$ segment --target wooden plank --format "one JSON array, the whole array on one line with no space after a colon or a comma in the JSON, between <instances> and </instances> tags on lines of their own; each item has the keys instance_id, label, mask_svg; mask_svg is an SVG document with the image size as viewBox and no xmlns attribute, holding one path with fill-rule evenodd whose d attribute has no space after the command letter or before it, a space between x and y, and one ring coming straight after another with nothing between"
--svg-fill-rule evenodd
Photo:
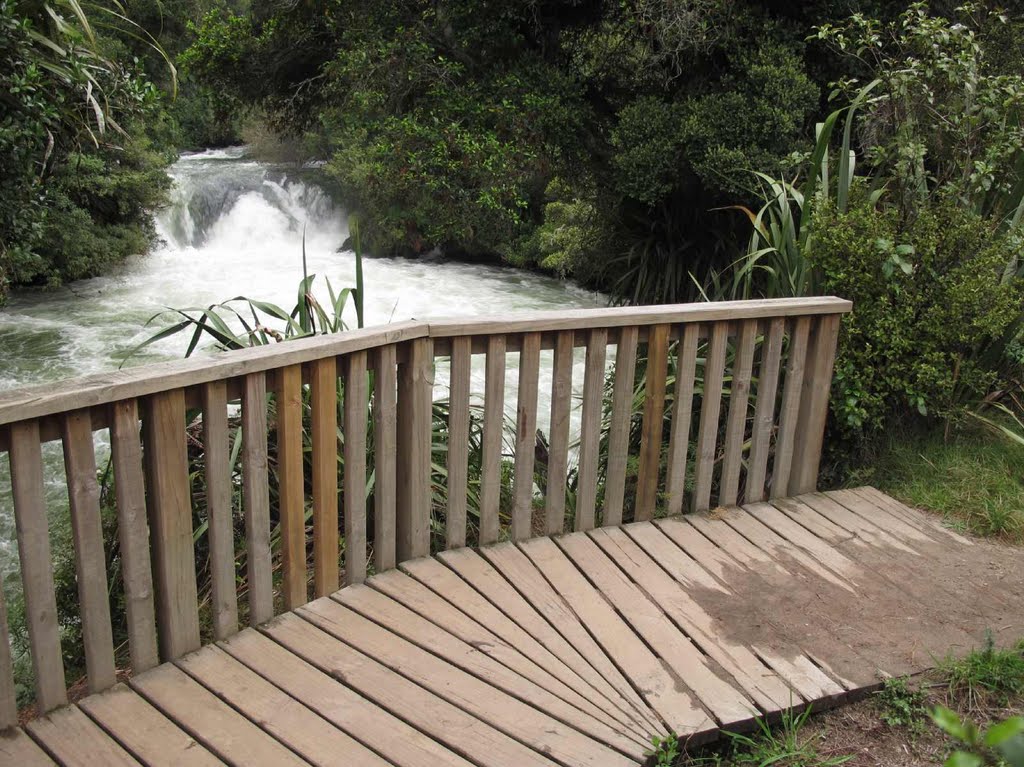
<instances>
[{"instance_id":1,"label":"wooden plank","mask_svg":"<svg viewBox=\"0 0 1024 767\"><path fill-rule=\"evenodd\" d=\"M581 422L581 432L578 459L577 495L574 522L574 530L588 530L595 526L600 437L608 330L603 328L592 330L588 333Z\"/></svg>"},{"instance_id":2,"label":"wooden plank","mask_svg":"<svg viewBox=\"0 0 1024 767\"><path fill-rule=\"evenodd\" d=\"M675 580L681 584L691 593L714 592L725 595L732 594L727 582L725 586L721 584L677 542L675 537L687 530L697 531L684 525L676 518L667 518L652 524L639 523L628 525L623 528L624 532L640 546ZM700 538L698 533L695 537Z\"/></svg>"},{"instance_id":3,"label":"wooden plank","mask_svg":"<svg viewBox=\"0 0 1024 767\"><path fill-rule=\"evenodd\" d=\"M59 384L50 383L6 391L0 394L0 425L17 421L125 400L210 382L264 373L281 368L427 336L428 325L414 321L394 323L379 327L349 330L344 333L293 339L288 343L246 348L221 354L126 368L68 380Z\"/></svg>"},{"instance_id":4,"label":"wooden plank","mask_svg":"<svg viewBox=\"0 0 1024 767\"><path fill-rule=\"evenodd\" d=\"M55 763L34 741L19 728L13 727L7 729L0 730L0 763L20 767L53 767Z\"/></svg>"},{"instance_id":5,"label":"wooden plank","mask_svg":"<svg viewBox=\"0 0 1024 767\"><path fill-rule=\"evenodd\" d=\"M307 592L303 455L302 371L300 366L294 365L278 370L275 395L277 422L277 461L279 512L281 543L282 598L286 609L291 609L307 602Z\"/></svg>"},{"instance_id":6,"label":"wooden plank","mask_svg":"<svg viewBox=\"0 0 1024 767\"><path fill-rule=\"evenodd\" d=\"M381 663L526 746L563 764L599 765L632 764L637 762L589 738L548 715L432 655L349 609L329 599L321 599L299 609L299 615L365 654L371 654ZM491 760L504 764L519 763L492 753Z\"/></svg>"},{"instance_id":7,"label":"wooden plank","mask_svg":"<svg viewBox=\"0 0 1024 767\"><path fill-rule=\"evenodd\" d=\"M646 737L649 727L630 704L569 644L554 629L533 607L515 592L507 581L473 551L455 554L441 554L448 562L473 581L473 585L454 570L433 559L414 560L403 565L402 569L452 605L510 644L572 689L580 690L587 698L599 703L610 716Z\"/></svg>"},{"instance_id":8,"label":"wooden plank","mask_svg":"<svg viewBox=\"0 0 1024 767\"><path fill-rule=\"evenodd\" d=\"M52 569L51 551L46 511L43 466L38 423L34 421L14 423L10 427L10 471L26 624L29 635L37 708L44 713L65 704L67 700Z\"/></svg>"},{"instance_id":9,"label":"wooden plank","mask_svg":"<svg viewBox=\"0 0 1024 767\"><path fill-rule=\"evenodd\" d=\"M470 389L472 350L470 337L452 338L450 381L447 465L448 503L446 517L446 548L457 548L466 545L467 519L468 461L470 430Z\"/></svg>"},{"instance_id":10,"label":"wooden plank","mask_svg":"<svg viewBox=\"0 0 1024 767\"><path fill-rule=\"evenodd\" d=\"M132 688L224 761L233 764L258 765L302 765L306 763L255 724L249 721L172 664L166 664L131 679Z\"/></svg>"},{"instance_id":11,"label":"wooden plank","mask_svg":"<svg viewBox=\"0 0 1024 767\"><path fill-rule=\"evenodd\" d=\"M80 410L65 414L62 420L62 438L76 566L83 643L89 692L96 693L115 684L114 650L110 612L98 482L91 421L88 411Z\"/></svg>"},{"instance_id":12,"label":"wooden plank","mask_svg":"<svg viewBox=\"0 0 1024 767\"><path fill-rule=\"evenodd\" d=\"M653 519L658 495L665 396L667 383L669 325L656 325L650 328L647 347L646 383L637 486L636 506L634 512L634 520Z\"/></svg>"},{"instance_id":13,"label":"wooden plank","mask_svg":"<svg viewBox=\"0 0 1024 767\"><path fill-rule=\"evenodd\" d=\"M377 754L308 708L304 704L273 685L218 647L208 646L178 661L178 665L197 681L245 716L262 730L275 738L309 763L323 766L342 764L375 765L381 767L389 764Z\"/></svg>"},{"instance_id":14,"label":"wooden plank","mask_svg":"<svg viewBox=\"0 0 1024 767\"><path fill-rule=\"evenodd\" d=\"M975 542L968 538L957 533L937 518L923 511L912 508L870 486L863 486L858 488L854 488L853 492L871 500L880 508L884 509L910 524L917 526L923 529L939 533L944 542L952 542L959 546L974 546Z\"/></svg>"},{"instance_id":15,"label":"wooden plank","mask_svg":"<svg viewBox=\"0 0 1024 767\"><path fill-rule=\"evenodd\" d=\"M396 636L442 660L451 667L458 668L565 724L628 756L647 744L642 740L635 740L618 732L606 723L607 717L600 712L584 710L556 695L530 679L510 669L479 649L456 636L446 627L436 625L403 604L376 590L364 586L345 589L333 595L332 599L377 624ZM395 572L396 577L408 577Z\"/></svg>"},{"instance_id":16,"label":"wooden plank","mask_svg":"<svg viewBox=\"0 0 1024 767\"><path fill-rule=\"evenodd\" d=\"M918 527L913 525L877 506L872 499L867 498L851 490L839 490L827 492L823 495L840 504L852 513L881 528L891 535L907 543L914 542L921 544L937 544L936 539Z\"/></svg>"},{"instance_id":17,"label":"wooden plank","mask_svg":"<svg viewBox=\"0 0 1024 767\"><path fill-rule=\"evenodd\" d=\"M886 531L881 527L854 513L824 493L812 493L798 496L793 499L780 499L773 503L788 512L790 503L803 504L838 527L856 536L856 538L874 546L895 548L910 556L920 556L920 552L907 545L899 538Z\"/></svg>"},{"instance_id":18,"label":"wooden plank","mask_svg":"<svg viewBox=\"0 0 1024 767\"><path fill-rule=\"evenodd\" d=\"M602 596L581 574L551 539L533 539L521 545L524 553L566 601L601 646L641 692L644 698L673 732L682 737L699 735L714 727L714 722L684 687L680 679L670 672L616 613Z\"/></svg>"},{"instance_id":19,"label":"wooden plank","mask_svg":"<svg viewBox=\"0 0 1024 767\"><path fill-rule=\"evenodd\" d=\"M776 445L769 497L773 498L787 496L793 460L793 453L798 425L804 373L810 325L810 317L800 317L795 320L790 337L785 379L779 421L779 428Z\"/></svg>"},{"instance_id":20,"label":"wooden plank","mask_svg":"<svg viewBox=\"0 0 1024 767\"><path fill-rule=\"evenodd\" d=\"M499 507L500 503L502 450L504 425L504 397L506 370L506 340L502 334L487 338L485 393L480 501L480 518L479 543L483 545L497 541L500 533Z\"/></svg>"},{"instance_id":21,"label":"wooden plank","mask_svg":"<svg viewBox=\"0 0 1024 767\"><path fill-rule=\"evenodd\" d=\"M154 667L159 661L156 632L155 609L150 555L149 528L146 510L138 411L135 399L112 404L111 431L111 458L114 474L122 574L125 595L127 628L131 666L136 674Z\"/></svg>"},{"instance_id":22,"label":"wooden plank","mask_svg":"<svg viewBox=\"0 0 1024 767\"><path fill-rule=\"evenodd\" d=\"M831 388L833 367L836 356L841 316L836 314L815 319L814 336L810 360L805 370L791 476L787 494L792 495L811 492L816 489Z\"/></svg>"},{"instance_id":23,"label":"wooden plank","mask_svg":"<svg viewBox=\"0 0 1024 767\"><path fill-rule=\"evenodd\" d=\"M690 525L714 543L722 552L726 552L745 568L763 571L781 577L796 577L770 555L763 551L719 518L714 518L706 514L685 517L685 522ZM705 561L697 555L697 561L706 567Z\"/></svg>"},{"instance_id":24,"label":"wooden plank","mask_svg":"<svg viewBox=\"0 0 1024 767\"><path fill-rule=\"evenodd\" d=\"M271 619L273 612L272 564L270 546L269 484L267 450L267 403L266 380L262 373L245 376L242 395L242 427L243 433L242 456L243 504L246 531L248 608L250 625L257 625Z\"/></svg>"},{"instance_id":25,"label":"wooden plank","mask_svg":"<svg viewBox=\"0 0 1024 767\"><path fill-rule=\"evenodd\" d=\"M395 346L389 345L380 348L377 352L374 382L374 542L374 564L377 572L396 566L397 526L397 351Z\"/></svg>"},{"instance_id":26,"label":"wooden plank","mask_svg":"<svg viewBox=\"0 0 1024 767\"><path fill-rule=\"evenodd\" d=\"M142 428L147 489L147 508L152 538L152 552L155 587L159 651L162 660L170 660L199 647L200 641L190 485L185 428L185 404L182 390L153 395L147 400Z\"/></svg>"},{"instance_id":27,"label":"wooden plank","mask_svg":"<svg viewBox=\"0 0 1024 767\"><path fill-rule=\"evenodd\" d=\"M656 535L665 538L652 524L630 525L634 535L629 537L623 529L596 530L591 536L606 555L615 562L632 581L642 588L666 615L688 635L696 645L736 681L764 713L780 711L803 702L786 684L780 676L770 670L746 644L732 640L727 633L721 631L714 617L705 611L688 593L681 583L659 566L660 559L636 542L647 538L634 534L644 528ZM688 679L689 671L677 666Z\"/></svg>"},{"instance_id":28,"label":"wooden plank","mask_svg":"<svg viewBox=\"0 0 1024 767\"><path fill-rule=\"evenodd\" d=\"M611 526L621 524L623 518L625 485L629 454L629 443L634 395L634 388L639 331L637 327L624 327L619 331L615 356L615 368L612 406L608 442L608 452L602 525Z\"/></svg>"},{"instance_id":29,"label":"wooden plank","mask_svg":"<svg viewBox=\"0 0 1024 767\"><path fill-rule=\"evenodd\" d=\"M371 660L363 658L325 633L293 615L287 614L267 626L274 640L252 630L243 631L220 647L286 693L302 701L326 720L377 752L387 761L400 767L431 767L438 764L466 767L471 763L388 711L389 703L427 731L453 724L445 715L445 702L433 707L435 698ZM369 688L372 694L364 696L358 692L359 683Z\"/></svg>"},{"instance_id":30,"label":"wooden plank","mask_svg":"<svg viewBox=\"0 0 1024 767\"><path fill-rule=\"evenodd\" d=\"M672 412L666 475L667 512L671 515L682 514L683 508L688 452L696 374L697 354L700 330L700 324L684 325L677 352L676 379Z\"/></svg>"},{"instance_id":31,"label":"wooden plank","mask_svg":"<svg viewBox=\"0 0 1024 767\"><path fill-rule=\"evenodd\" d=\"M314 594L317 598L333 592L339 587L338 464L338 377L336 360L332 357L312 363L310 373L311 440L313 551L313 566ZM378 484L375 490L375 502L381 501L380 495L386 494L384 474L379 463L376 467ZM375 407L374 420L376 430L379 413ZM392 511L394 486L392 477L391 489ZM378 387L383 374L378 372Z\"/></svg>"},{"instance_id":32,"label":"wooden plank","mask_svg":"<svg viewBox=\"0 0 1024 767\"><path fill-rule=\"evenodd\" d=\"M615 709L607 705L600 706L591 701L597 693L579 678L569 674L574 686L569 685L548 671L533 656L538 652L546 658L548 654L544 648L505 618L504 627L512 626L512 636L497 634L408 574L396 570L374 576L367 584L406 607L417 615L444 630L438 636L452 635L518 675L589 715L602 721L609 719L618 730L630 725L617 717ZM458 576L435 561L433 567L425 568L430 574L439 570L458 581ZM335 597L359 611L358 600L350 601L346 593ZM646 745L646 739L640 731L631 731L641 744ZM456 592L461 596L467 591L476 594L470 588ZM414 560L414 563L427 563L432 560ZM493 606L486 604L483 610L494 610ZM408 635L409 640L416 642L414 635ZM477 594L477 601L487 602ZM423 642L417 642L422 647L429 649Z\"/></svg>"},{"instance_id":33,"label":"wooden plank","mask_svg":"<svg viewBox=\"0 0 1024 767\"><path fill-rule=\"evenodd\" d=\"M417 662L398 670L394 668L396 648L404 642L382 630L375 632L373 649L366 653L356 641L351 645L338 641L340 632L353 639L365 638L363 631L343 632L343 628L363 627L366 620L329 600L319 600L298 611L309 621L304 629L295 627L296 617L280 621L268 629L272 636L309 661L339 676L364 695L368 694L379 704L476 763L525 764L551 764L548 759L500 730L495 723L475 715L474 711L487 710L499 701L511 703L502 716L504 729L514 727L518 713L508 697L487 685L469 683L469 688L478 693L483 689L486 698L471 701L462 683L473 678L452 669L446 683L437 681L430 672L434 667L426 653L417 654ZM345 616L344 624L337 623L332 617ZM406 677L422 680L423 686ZM326 615L316 612L320 608L327 610Z\"/></svg>"},{"instance_id":34,"label":"wooden plank","mask_svg":"<svg viewBox=\"0 0 1024 767\"><path fill-rule=\"evenodd\" d=\"M572 647L575 652L584 657L602 679L622 698L626 700L633 710L658 732L665 730L665 725L591 635L587 628L560 593L555 589L522 550L511 544L500 544L480 551L499 578L503 576L561 637L559 641ZM473 560L463 560L457 564L479 578L479 568L474 572L467 567L474 564ZM505 598L496 603L503 607Z\"/></svg>"},{"instance_id":35,"label":"wooden plank","mask_svg":"<svg viewBox=\"0 0 1024 767\"><path fill-rule=\"evenodd\" d=\"M773 427L785 324L784 318L772 318L762 348L762 352L757 382L756 401L747 476L745 498L747 502L763 501L765 497L765 481Z\"/></svg>"},{"instance_id":36,"label":"wooden plank","mask_svg":"<svg viewBox=\"0 0 1024 767\"><path fill-rule=\"evenodd\" d=\"M66 767L95 767L99 765L115 767L140 765L138 761L109 736L76 706L68 706L52 712L45 717L32 720L25 726L32 736L53 758Z\"/></svg>"},{"instance_id":37,"label":"wooden plank","mask_svg":"<svg viewBox=\"0 0 1024 767\"><path fill-rule=\"evenodd\" d=\"M545 509L546 531L549 535L564 532L565 522L570 417L572 392L574 337L572 331L562 331L556 337L553 364Z\"/></svg>"},{"instance_id":38,"label":"wooden plank","mask_svg":"<svg viewBox=\"0 0 1024 767\"><path fill-rule=\"evenodd\" d=\"M719 505L734 505L738 500L740 476L752 369L757 333L757 321L747 320L741 323L736 343L736 348L730 390L726 432L724 440L724 451L719 498Z\"/></svg>"},{"instance_id":39,"label":"wooden plank","mask_svg":"<svg viewBox=\"0 0 1024 767\"><path fill-rule=\"evenodd\" d=\"M346 362L344 404L344 513L345 549L345 584L360 583L365 579L367 570L366 479L366 433L368 409L367 357L365 352L359 351L348 356Z\"/></svg>"},{"instance_id":40,"label":"wooden plank","mask_svg":"<svg viewBox=\"0 0 1024 767\"><path fill-rule=\"evenodd\" d=\"M6 605L4 595L3 576L0 572L0 733L18 724L18 709L17 702ZM0 754L3 754L3 741L0 739Z\"/></svg>"},{"instance_id":41,"label":"wooden plank","mask_svg":"<svg viewBox=\"0 0 1024 767\"><path fill-rule=\"evenodd\" d=\"M704 511L710 508L713 474L716 455L725 359L727 349L728 323L720 322L712 326L704 374L704 381L696 455L693 504L693 511Z\"/></svg>"},{"instance_id":42,"label":"wooden plank","mask_svg":"<svg viewBox=\"0 0 1024 767\"><path fill-rule=\"evenodd\" d=\"M232 503L230 437L227 413L227 389L225 381L206 383L203 388L203 412L202 419L211 580L211 606L214 636L218 641L236 632L238 627L234 531Z\"/></svg>"},{"instance_id":43,"label":"wooden plank","mask_svg":"<svg viewBox=\"0 0 1024 767\"><path fill-rule=\"evenodd\" d=\"M866 543L855 534L836 524L827 517L820 514L800 500L793 498L774 499L771 503L778 510L829 545L840 549L845 542L852 542L856 545L862 546Z\"/></svg>"},{"instance_id":44,"label":"wooden plank","mask_svg":"<svg viewBox=\"0 0 1024 767\"><path fill-rule=\"evenodd\" d=\"M742 565L726 551L716 545L690 524L677 517L671 517L654 521L654 525L705 571L719 581L718 589L726 588L731 578L742 570ZM679 555L670 549L671 554L670 561L675 561ZM654 557L660 562L660 557ZM626 531L631 534L632 529ZM643 546L643 542L637 541Z\"/></svg>"},{"instance_id":45,"label":"wooden plank","mask_svg":"<svg viewBox=\"0 0 1024 767\"><path fill-rule=\"evenodd\" d=\"M521 540L532 536L532 521L538 397L538 384L541 336L538 332L523 335L519 362L514 466L513 475L513 503L510 533L512 540Z\"/></svg>"},{"instance_id":46,"label":"wooden plank","mask_svg":"<svg viewBox=\"0 0 1024 767\"><path fill-rule=\"evenodd\" d=\"M124 684L119 684L99 695L94 695L84 698L78 705L94 721L115 739L121 746L148 765L163 767L172 767L176 765L223 765L222 761L216 757L172 721Z\"/></svg>"},{"instance_id":47,"label":"wooden plank","mask_svg":"<svg viewBox=\"0 0 1024 767\"><path fill-rule=\"evenodd\" d=\"M397 479L396 558L400 561L428 555L430 550L432 413L433 361L432 340L424 338L407 343L407 359L398 366L398 446Z\"/></svg>"}]
</instances>

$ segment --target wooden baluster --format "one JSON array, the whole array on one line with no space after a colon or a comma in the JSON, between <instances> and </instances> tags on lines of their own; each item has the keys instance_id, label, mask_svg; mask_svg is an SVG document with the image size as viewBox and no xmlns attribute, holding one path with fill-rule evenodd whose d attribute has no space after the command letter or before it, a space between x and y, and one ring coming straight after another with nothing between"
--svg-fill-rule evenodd
<instances>
[{"instance_id":1,"label":"wooden baluster","mask_svg":"<svg viewBox=\"0 0 1024 767\"><path fill-rule=\"evenodd\" d=\"M291 610L308 602L307 591L305 517L302 422L302 381L301 366L293 365L277 370L277 390L275 394L277 411L277 460L279 487L279 512L281 535L281 565L283 574L282 593L285 610Z\"/></svg>"},{"instance_id":2,"label":"wooden baluster","mask_svg":"<svg viewBox=\"0 0 1024 767\"><path fill-rule=\"evenodd\" d=\"M214 635L217 640L222 640L238 632L238 620L231 476L230 435L227 414L227 381L221 380L204 384L202 391L203 414L202 419L211 579L211 603Z\"/></svg>"},{"instance_id":3,"label":"wooden baluster","mask_svg":"<svg viewBox=\"0 0 1024 767\"><path fill-rule=\"evenodd\" d=\"M756 397L754 420L749 458L745 497L747 503L763 501L765 496L765 481L771 436L773 428L785 323L783 317L770 320L769 328L763 343Z\"/></svg>"},{"instance_id":4,"label":"wooden baluster","mask_svg":"<svg viewBox=\"0 0 1024 767\"><path fill-rule=\"evenodd\" d=\"M539 367L541 339L541 333L528 333L523 336L519 363L515 457L513 480L513 505L511 525L511 537L514 542L531 538L537 415Z\"/></svg>"},{"instance_id":5,"label":"wooden baluster","mask_svg":"<svg viewBox=\"0 0 1024 767\"><path fill-rule=\"evenodd\" d=\"M242 393L242 425L243 433L242 456L243 500L246 533L249 622L252 626L258 625L273 617L272 565L270 543L269 485L267 455L267 420L266 381L263 373L253 373L245 376Z\"/></svg>"},{"instance_id":6,"label":"wooden baluster","mask_svg":"<svg viewBox=\"0 0 1024 767\"><path fill-rule=\"evenodd\" d=\"M466 543L468 463L470 427L470 412L471 336L460 336L452 339L452 351L451 355L447 466L448 500L446 519L446 549L462 548Z\"/></svg>"},{"instance_id":7,"label":"wooden baluster","mask_svg":"<svg viewBox=\"0 0 1024 767\"><path fill-rule=\"evenodd\" d=\"M810 317L805 316L796 318L791 332L783 393L771 483L770 498L785 497L788 493L796 432L798 425L810 323Z\"/></svg>"},{"instance_id":8,"label":"wooden baluster","mask_svg":"<svg viewBox=\"0 0 1024 767\"><path fill-rule=\"evenodd\" d=\"M616 349L613 397L608 444L608 453L602 526L616 526L621 524L623 518L625 483L629 452L629 440L631 424L639 330L636 326L620 328Z\"/></svg>"},{"instance_id":9,"label":"wooden baluster","mask_svg":"<svg viewBox=\"0 0 1024 767\"><path fill-rule=\"evenodd\" d=\"M732 375L722 471L719 504L724 506L735 505L738 499L739 483L753 360L757 336L757 320L746 320L741 322L736 344L736 349Z\"/></svg>"},{"instance_id":10,"label":"wooden baluster","mask_svg":"<svg viewBox=\"0 0 1024 767\"><path fill-rule=\"evenodd\" d=\"M18 725L18 711L15 687L13 665L11 653L7 614L4 596L4 590L2 573L0 573L0 732Z\"/></svg>"},{"instance_id":11,"label":"wooden baluster","mask_svg":"<svg viewBox=\"0 0 1024 767\"><path fill-rule=\"evenodd\" d=\"M697 447L694 493L694 511L704 511L709 509L716 452L728 332L728 321L719 321L712 325L705 368L704 383Z\"/></svg>"},{"instance_id":12,"label":"wooden baluster","mask_svg":"<svg viewBox=\"0 0 1024 767\"><path fill-rule=\"evenodd\" d=\"M344 419L344 523L346 545L345 552L345 585L364 582L367 573L366 488L366 425L368 408L367 355L365 351L356 351L347 356L345 368Z\"/></svg>"},{"instance_id":13,"label":"wooden baluster","mask_svg":"<svg viewBox=\"0 0 1024 767\"><path fill-rule=\"evenodd\" d=\"M667 464L666 489L668 514L682 514L685 491L685 484L696 374L696 366L700 332L700 324L689 323L682 326L681 338L677 348L676 378Z\"/></svg>"},{"instance_id":14,"label":"wooden baluster","mask_svg":"<svg viewBox=\"0 0 1024 767\"><path fill-rule=\"evenodd\" d=\"M178 389L151 395L145 402L145 415L142 429L147 491L147 507L152 538L153 565L155 579L159 650L162 661L172 660L200 647L197 591L191 503L187 452L184 390Z\"/></svg>"},{"instance_id":15,"label":"wooden baluster","mask_svg":"<svg viewBox=\"0 0 1024 767\"><path fill-rule=\"evenodd\" d=\"M374 467L374 565L378 573L396 566L397 452L397 348L390 344L377 349L374 383L374 446L375 450Z\"/></svg>"},{"instance_id":16,"label":"wooden baluster","mask_svg":"<svg viewBox=\"0 0 1024 767\"><path fill-rule=\"evenodd\" d=\"M433 361L433 341L429 338L419 338L406 344L406 359L399 364L398 433L397 556L399 562L429 555L430 550L432 414Z\"/></svg>"},{"instance_id":17,"label":"wooden baluster","mask_svg":"<svg viewBox=\"0 0 1024 767\"><path fill-rule=\"evenodd\" d=\"M548 535L562 533L565 525L566 492L567 478L570 417L572 389L574 339L573 331L561 331L556 335L553 364L545 509L545 528Z\"/></svg>"},{"instance_id":18,"label":"wooden baluster","mask_svg":"<svg viewBox=\"0 0 1024 767\"><path fill-rule=\"evenodd\" d=\"M655 325L650 328L647 347L648 357L646 375L645 398L641 441L636 506L633 519L641 521L653 518L657 500L667 376L669 325Z\"/></svg>"},{"instance_id":19,"label":"wooden baluster","mask_svg":"<svg viewBox=\"0 0 1024 767\"><path fill-rule=\"evenodd\" d=\"M12 490L25 608L25 617L28 630L34 676L37 708L41 714L66 704L67 698L54 587L51 552L46 512L44 480L39 425L36 420L11 424L9 454Z\"/></svg>"},{"instance_id":20,"label":"wooden baluster","mask_svg":"<svg viewBox=\"0 0 1024 767\"><path fill-rule=\"evenodd\" d=\"M588 335L583 397L577 492L574 529L578 531L591 530L595 525L600 435L602 413L602 403L608 336L608 329L591 329Z\"/></svg>"},{"instance_id":21,"label":"wooden baluster","mask_svg":"<svg viewBox=\"0 0 1024 767\"><path fill-rule=\"evenodd\" d=\"M137 401L133 399L114 403L111 407L111 451L114 470L122 576L125 590L126 617L131 667L134 673L138 674L156 666L159 662L156 633L155 610L151 564L149 527L147 519Z\"/></svg>"},{"instance_id":22,"label":"wooden baluster","mask_svg":"<svg viewBox=\"0 0 1024 767\"><path fill-rule=\"evenodd\" d=\"M100 498L94 449L91 416L87 408L64 414L62 421L62 440L75 554L82 633L89 691L95 694L116 684L112 631L100 504Z\"/></svg>"},{"instance_id":23,"label":"wooden baluster","mask_svg":"<svg viewBox=\"0 0 1024 767\"><path fill-rule=\"evenodd\" d=\"M504 422L504 396L506 372L506 340L504 336L494 335L487 338L485 395L481 476L479 545L483 545L495 542L499 539L499 510L501 486L501 471Z\"/></svg>"},{"instance_id":24,"label":"wooden baluster","mask_svg":"<svg viewBox=\"0 0 1024 767\"><path fill-rule=\"evenodd\" d=\"M338 467L338 395L336 358L330 357L312 362L310 366L313 532L314 595L318 598L328 595L339 589Z\"/></svg>"},{"instance_id":25,"label":"wooden baluster","mask_svg":"<svg viewBox=\"0 0 1024 767\"><path fill-rule=\"evenodd\" d=\"M815 319L810 361L805 367L803 386L792 468L787 494L794 495L813 492L816 488L831 388L831 383L841 317L834 314L821 316Z\"/></svg>"}]
</instances>

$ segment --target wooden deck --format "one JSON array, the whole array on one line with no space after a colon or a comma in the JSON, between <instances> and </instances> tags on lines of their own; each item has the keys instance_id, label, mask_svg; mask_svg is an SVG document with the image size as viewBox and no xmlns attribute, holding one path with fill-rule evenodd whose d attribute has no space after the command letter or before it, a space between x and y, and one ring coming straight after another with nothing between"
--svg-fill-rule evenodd
<instances>
[{"instance_id":1,"label":"wooden deck","mask_svg":"<svg viewBox=\"0 0 1024 767\"><path fill-rule=\"evenodd\" d=\"M435 558L416 559L156 668L9 732L0 742L0 763L26 765L58 763L69 765L164 764L628 765L642 762L651 737L672 732L697 741L751 725L752 718L806 705L829 706L876 687L884 676L922 671L939 655L974 646L988 626L1016 638L1024 633L1024 565L1011 549L963 538L868 487L799 497L560 536L443 552Z\"/></svg>"}]
</instances>

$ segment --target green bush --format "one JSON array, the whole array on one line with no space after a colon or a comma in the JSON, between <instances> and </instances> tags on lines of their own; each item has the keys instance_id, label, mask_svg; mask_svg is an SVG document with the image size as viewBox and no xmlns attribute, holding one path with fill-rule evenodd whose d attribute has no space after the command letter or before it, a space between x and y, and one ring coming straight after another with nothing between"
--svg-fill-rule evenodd
<instances>
[{"instance_id":1,"label":"green bush","mask_svg":"<svg viewBox=\"0 0 1024 767\"><path fill-rule=\"evenodd\" d=\"M812 260L822 274L823 291L853 300L854 313L844 320L836 369L832 407L840 428L847 437L858 438L879 432L893 415L909 411L927 415L951 416L962 406L984 397L999 380L1007 333L1018 327L1024 306L1024 286L1021 279L1004 277L1012 240L997 232L996 224L948 200L923 210L910 224L902 221L894 207L877 207L864 199L855 201L844 215L825 204L816 213Z\"/></svg>"}]
</instances>

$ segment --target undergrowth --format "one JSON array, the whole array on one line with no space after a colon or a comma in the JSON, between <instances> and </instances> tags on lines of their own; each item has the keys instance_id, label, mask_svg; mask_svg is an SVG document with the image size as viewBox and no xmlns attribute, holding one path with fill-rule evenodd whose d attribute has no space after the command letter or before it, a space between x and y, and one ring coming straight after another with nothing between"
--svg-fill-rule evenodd
<instances>
[{"instance_id":1,"label":"undergrowth","mask_svg":"<svg viewBox=\"0 0 1024 767\"><path fill-rule=\"evenodd\" d=\"M993 703L1003 707L1010 700L1024 695L1024 639L1007 648L996 648L991 631L986 636L985 646L962 657L948 656L938 665L938 671L948 680L949 698L971 709Z\"/></svg>"}]
</instances>

